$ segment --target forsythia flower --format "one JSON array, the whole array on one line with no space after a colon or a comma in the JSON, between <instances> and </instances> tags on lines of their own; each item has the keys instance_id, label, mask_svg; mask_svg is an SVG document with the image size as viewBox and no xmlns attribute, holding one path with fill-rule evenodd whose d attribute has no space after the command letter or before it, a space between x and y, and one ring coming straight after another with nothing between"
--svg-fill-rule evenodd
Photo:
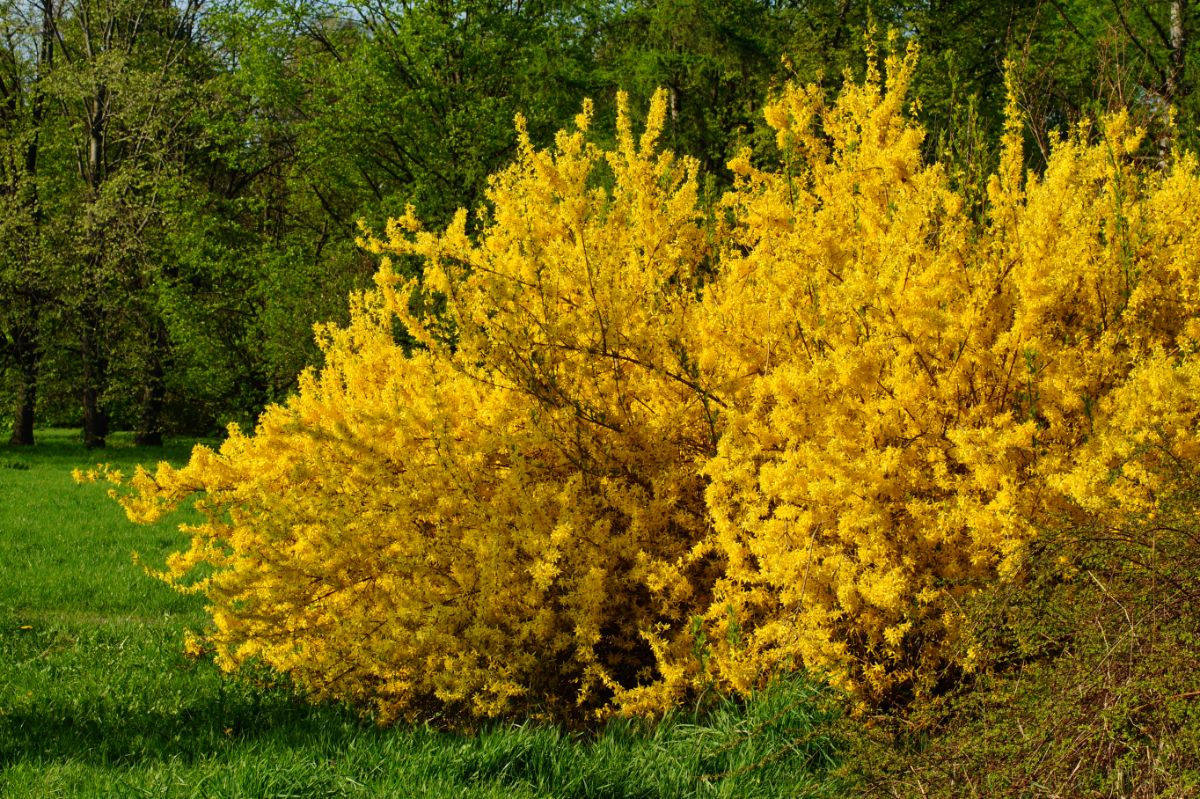
<instances>
[{"instance_id":1,"label":"forsythia flower","mask_svg":"<svg viewBox=\"0 0 1200 799\"><path fill-rule=\"evenodd\" d=\"M1012 116L984 222L974 221L940 165L921 162L922 133L903 109L916 58L913 52L876 65L829 104L815 87L786 86L766 107L783 162L756 167L746 152L730 163L737 180L710 224L698 208L695 164L657 149L667 104L656 94L643 134L636 136L621 96L616 147L604 150L589 137L590 104L548 150L536 149L518 120L518 158L492 179L479 233L469 235L465 210L443 233L423 230L412 209L364 244L383 258L376 289L353 297L349 326L317 328L325 365L302 375L297 396L264 412L252 436L233 428L219 452L197 447L187 467L136 473L124 502L131 517L147 521L192 498L204 517L163 577L209 598L212 624L205 643L225 669L256 660L289 674L312 694L373 706L382 721L434 711L461 716L659 712L705 685L746 692L782 670L811 667L868 702L928 693L978 660L959 601L995 580L1018 578L1025 545L1056 514L1152 513L1176 469L1200 466L1200 176L1190 155L1153 174L1131 166L1139 135L1122 115L1056 144L1044 176L1021 179L1020 130ZM402 280L396 263L422 263L421 280ZM397 324L416 348L396 343Z\"/></svg>"},{"instance_id":2,"label":"forsythia flower","mask_svg":"<svg viewBox=\"0 0 1200 799\"><path fill-rule=\"evenodd\" d=\"M695 323L700 272L712 253L697 205L696 165L657 150L667 106L662 94L655 97L645 131L636 137L622 97L616 148L604 151L589 140L590 106L549 151L536 150L519 123L519 158L489 184L490 212L478 237L467 236L465 211L441 234L423 231L411 212L365 245L386 257L374 290L353 298L349 327L319 326L325 365L301 376L298 395L263 414L252 437L234 428L218 453L198 449L185 469L161 469L149 483L140 474L126 508L144 517L198 493L206 522L191 529L192 547L170 561L167 578L183 586L202 563L217 567L202 585L213 609L209 643L228 669L256 659L286 673L315 695L369 703L384 720L438 708L447 715L488 716L519 711L560 715L609 706L614 698L655 681L657 654L683 645L685 620L705 597L705 569L677 570L669 593L648 588L658 572L679 560L705 533L704 481L695 465L714 451L716 402L704 389L684 341ZM393 261L416 256L426 264L418 295L392 271ZM407 353L391 332L397 319L420 348ZM422 301L441 304L439 316L418 316L410 310ZM689 579L698 581L695 592L678 590Z\"/></svg>"},{"instance_id":3,"label":"forsythia flower","mask_svg":"<svg viewBox=\"0 0 1200 799\"><path fill-rule=\"evenodd\" d=\"M737 187L724 201L735 217L714 283L706 289L697 349L708 378L729 407L716 456L705 465L714 538L727 563L706 620L715 629L728 602L738 608L747 637L739 652L718 643L709 666L727 687L744 690L778 668L798 663L818 667L868 701L932 693L949 675L973 669L972 649L958 609L961 598L994 580L1013 577L1038 524L1067 511L1147 512L1170 478L1169 463L1200 464L1195 434L1200 396L1193 360L1178 361L1200 316L1200 182L1190 156L1164 174L1141 174L1126 160L1140 140L1121 114L1104 123L1095 142L1081 137L1057 143L1044 176L1021 185L1020 132L1011 102L1000 175L992 183L988 224L968 220L941 167L920 162L920 132L901 112L914 64L913 53L888 60L886 83L874 73L828 108L814 91L787 87L767 118L778 131L787 169L741 170Z\"/></svg>"}]
</instances>

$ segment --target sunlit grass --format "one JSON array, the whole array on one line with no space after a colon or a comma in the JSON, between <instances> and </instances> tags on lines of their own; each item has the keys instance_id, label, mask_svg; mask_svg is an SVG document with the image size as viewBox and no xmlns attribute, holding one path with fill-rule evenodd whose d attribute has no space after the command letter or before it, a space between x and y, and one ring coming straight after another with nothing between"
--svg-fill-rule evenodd
<instances>
[{"instance_id":1,"label":"sunlit grass","mask_svg":"<svg viewBox=\"0 0 1200 799\"><path fill-rule=\"evenodd\" d=\"M105 497L106 489L96 486L78 487L70 476L73 468L89 468L102 461L130 472L138 462L160 458L180 460L190 451L186 444L176 444L160 450L134 448L119 436L108 450L88 452L71 432L40 431L35 448L0 448L0 562L5 578L0 583L0 612L26 622L73 621L96 623L114 617L141 619L200 612L201 602L178 594L166 586L146 577L142 568L134 563L132 553L136 550L153 560L178 547L182 539L171 523L141 529L125 522L123 510Z\"/></svg>"}]
</instances>

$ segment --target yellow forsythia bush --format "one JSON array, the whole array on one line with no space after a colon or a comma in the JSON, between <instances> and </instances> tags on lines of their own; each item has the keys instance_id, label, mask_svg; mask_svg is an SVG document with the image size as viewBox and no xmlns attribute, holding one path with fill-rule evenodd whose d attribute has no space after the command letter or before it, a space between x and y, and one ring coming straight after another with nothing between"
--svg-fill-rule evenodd
<instances>
[{"instance_id":1,"label":"yellow forsythia bush","mask_svg":"<svg viewBox=\"0 0 1200 799\"><path fill-rule=\"evenodd\" d=\"M726 563L706 619L719 648L710 661L722 683L744 691L774 672L804 663L869 702L925 695L974 664L959 604L964 595L1015 574L1023 549L1040 525L1106 501L1130 513L1130 491L1152 506L1156 479L1136 457L1148 425L1170 440L1173 454L1197 464L1195 354L1200 325L1200 186L1193 157L1178 160L1166 171L1144 172L1132 166L1142 138L1120 115L1055 145L1045 174L1022 185L1020 130L1011 107L1001 164L989 187L986 222L972 222L941 166L920 161L921 131L904 116L903 101L916 58L888 61L887 80L873 70L862 86L849 86L831 108L814 88L787 87L766 110L785 162L775 169L754 169L747 155L733 164L739 183L724 201L737 222L724 243L718 277L706 291L700 365L730 407L716 457L705 466L715 547ZM741 629L736 646L718 632L732 618Z\"/></svg>"},{"instance_id":2,"label":"yellow forsythia bush","mask_svg":"<svg viewBox=\"0 0 1200 799\"><path fill-rule=\"evenodd\" d=\"M661 153L655 144L665 118L665 95L655 97L645 132L636 139L622 98L616 148L605 151L588 140L589 107L547 152L535 150L522 127L517 161L490 181L490 211L471 238L465 212L443 233L424 232L411 213L363 244L386 256L374 291L354 299L349 327L319 329L324 366L302 376L296 397L264 413L252 437L233 429L218 454L198 447L186 468L137 474L126 506L133 517L146 520L196 495L206 521L190 530L192 549L170 559L166 578L184 585L203 563L215 569L194 586L209 598L213 626L206 638L227 670L253 660L279 669L315 695L371 704L383 721L404 715L489 716L519 711L560 716L604 707L621 692L654 681L662 630L678 630L706 599L713 577L707 565L676 566L708 529L700 464L715 450L715 401L703 392L684 339L696 323L699 276L712 250L697 207L696 163ZM389 258L416 258L425 263L420 296L393 271ZM397 322L420 347L407 354L392 334ZM436 317L411 313L424 299L442 306Z\"/></svg>"},{"instance_id":3,"label":"yellow forsythia bush","mask_svg":"<svg viewBox=\"0 0 1200 799\"><path fill-rule=\"evenodd\" d=\"M589 136L590 107L546 151L534 148L520 124L518 158L494 179L473 235L463 212L444 233L423 231L412 210L363 244L384 257L376 289L353 299L350 326L319 328L325 365L302 376L297 396L265 413L252 437L234 429L218 453L198 447L187 467L137 473L123 504L141 521L193 499L206 521L187 529L192 548L171 558L164 578L209 598L212 627L204 634L223 668L265 662L314 694L372 706L382 720L421 714L476 717L522 712L564 717L597 711L660 712L702 686L745 692L785 669L815 668L868 703L924 695L973 665L960 599L1018 571L1024 546L1043 523L1066 514L1152 513L1171 468L1200 462L1200 178L1191 155L1149 172L1134 166L1141 138L1120 115L1056 143L1045 175L1025 177L1015 110L981 222L937 165L921 162L922 134L903 107L916 56L891 57L829 104L815 87L786 86L767 107L781 162L764 166L745 153L731 164L737 183L711 215L698 206L695 164L657 149L666 103L656 96L643 134L636 138L622 97L616 146L605 150ZM421 281L399 278L396 259L423 264ZM416 347L397 344L397 325Z\"/></svg>"}]
</instances>

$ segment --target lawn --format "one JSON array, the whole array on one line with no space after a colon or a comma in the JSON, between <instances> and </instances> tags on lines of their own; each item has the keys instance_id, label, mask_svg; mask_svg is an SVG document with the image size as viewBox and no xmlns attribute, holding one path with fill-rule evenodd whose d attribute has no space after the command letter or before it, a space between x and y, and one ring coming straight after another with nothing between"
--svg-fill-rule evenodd
<instances>
[{"instance_id":1,"label":"lawn","mask_svg":"<svg viewBox=\"0 0 1200 799\"><path fill-rule=\"evenodd\" d=\"M839 795L838 783L828 774L838 750L819 725L827 715L816 689L800 681L786 682L746 702L720 701L699 711L690 708L656 724L621 720L586 734L544 724L499 722L473 734L447 732L430 725L379 728L344 707L308 705L282 686L269 688L224 676L209 662L182 654L182 632L203 622L203 598L180 595L151 577L132 558L135 551L152 565L183 543L172 521L148 528L131 525L101 485L75 485L69 472L104 462L128 471L137 463L185 459L190 442L173 442L163 449L140 449L117 435L106 452L86 452L73 432L44 430L35 448L0 447L0 797L447 797L794 797Z\"/></svg>"}]
</instances>

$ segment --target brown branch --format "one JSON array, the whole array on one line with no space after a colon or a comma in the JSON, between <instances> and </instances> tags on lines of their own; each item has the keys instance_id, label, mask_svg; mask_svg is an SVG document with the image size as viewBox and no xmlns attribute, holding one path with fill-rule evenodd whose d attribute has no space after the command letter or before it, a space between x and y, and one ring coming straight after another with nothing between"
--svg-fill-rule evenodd
<instances>
[{"instance_id":1,"label":"brown branch","mask_svg":"<svg viewBox=\"0 0 1200 799\"><path fill-rule=\"evenodd\" d=\"M1167 73L1157 62L1154 56L1136 34L1123 11L1118 0L1109 0L1123 28L1136 48L1144 55L1152 69L1157 73L1164 85L1168 79Z\"/></svg>"}]
</instances>

